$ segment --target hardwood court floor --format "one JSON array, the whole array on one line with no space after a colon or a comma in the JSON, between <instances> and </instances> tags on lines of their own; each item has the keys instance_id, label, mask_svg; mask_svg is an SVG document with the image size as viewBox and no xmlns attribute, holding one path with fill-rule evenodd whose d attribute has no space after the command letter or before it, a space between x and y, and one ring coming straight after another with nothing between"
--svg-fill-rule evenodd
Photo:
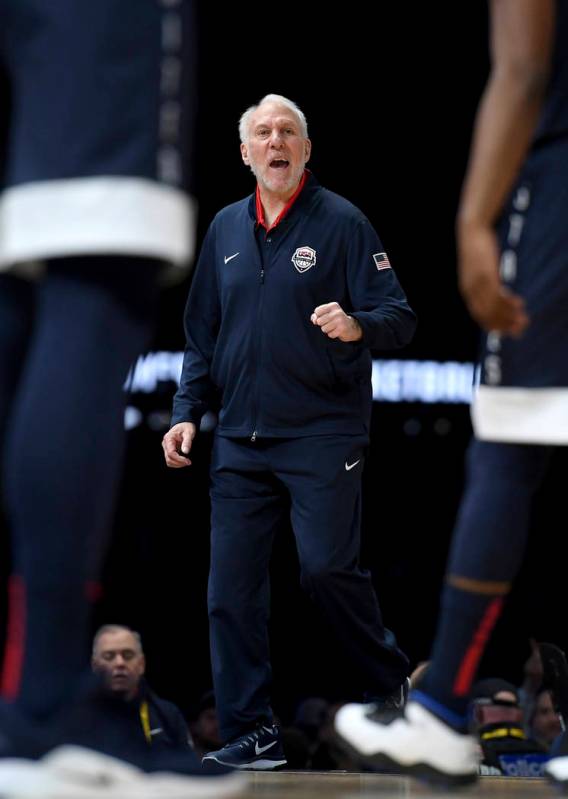
<instances>
[{"instance_id":1,"label":"hardwood court floor","mask_svg":"<svg viewBox=\"0 0 568 799\"><path fill-rule=\"evenodd\" d=\"M270 773L249 772L251 781L250 788L245 795L251 799L365 799L372 797L376 799L460 799L539 799L558 799L559 794L542 779L527 779L482 777L475 785L460 790L441 790L426 786L410 778L384 775L347 773L343 772L287 772Z\"/></svg>"}]
</instances>

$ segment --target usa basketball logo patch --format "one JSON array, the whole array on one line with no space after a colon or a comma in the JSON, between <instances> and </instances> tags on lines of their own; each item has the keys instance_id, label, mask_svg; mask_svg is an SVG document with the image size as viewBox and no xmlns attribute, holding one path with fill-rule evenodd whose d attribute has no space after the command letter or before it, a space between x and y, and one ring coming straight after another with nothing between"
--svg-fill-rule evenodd
<instances>
[{"instance_id":1,"label":"usa basketball logo patch","mask_svg":"<svg viewBox=\"0 0 568 799\"><path fill-rule=\"evenodd\" d=\"M389 260L385 252L373 254L373 259L377 268L379 271L392 268Z\"/></svg>"},{"instance_id":2,"label":"usa basketball logo patch","mask_svg":"<svg viewBox=\"0 0 568 799\"><path fill-rule=\"evenodd\" d=\"M298 272L302 273L306 271L316 264L316 251L310 247L306 246L297 249L291 259Z\"/></svg>"}]
</instances>

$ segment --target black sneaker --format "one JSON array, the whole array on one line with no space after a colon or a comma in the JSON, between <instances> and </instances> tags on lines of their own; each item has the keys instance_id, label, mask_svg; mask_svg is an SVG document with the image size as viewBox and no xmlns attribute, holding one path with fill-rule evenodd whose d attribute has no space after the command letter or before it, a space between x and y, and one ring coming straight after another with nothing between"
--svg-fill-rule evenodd
<instances>
[{"instance_id":1,"label":"black sneaker","mask_svg":"<svg viewBox=\"0 0 568 799\"><path fill-rule=\"evenodd\" d=\"M202 763L205 765L212 762L237 769L262 770L271 770L287 765L280 737L279 728L275 725L270 726L259 726L255 730L232 741L219 750L213 751L204 756Z\"/></svg>"}]
</instances>

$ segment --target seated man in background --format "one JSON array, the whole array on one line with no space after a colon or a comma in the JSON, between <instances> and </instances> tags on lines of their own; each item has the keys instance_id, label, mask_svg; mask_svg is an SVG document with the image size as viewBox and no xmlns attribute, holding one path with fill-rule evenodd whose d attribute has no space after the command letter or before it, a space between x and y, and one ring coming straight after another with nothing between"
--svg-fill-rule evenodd
<instances>
[{"instance_id":1,"label":"seated man in background","mask_svg":"<svg viewBox=\"0 0 568 799\"><path fill-rule=\"evenodd\" d=\"M126 626L116 625L105 625L98 630L93 640L92 665L93 670L102 675L106 688L115 696L123 696L125 701L138 705L138 715L131 717L141 723L133 725L133 734L143 734L148 745L168 747L192 746L190 734L182 713L176 705L160 698L150 689L144 678L146 663L140 635Z\"/></svg>"}]
</instances>

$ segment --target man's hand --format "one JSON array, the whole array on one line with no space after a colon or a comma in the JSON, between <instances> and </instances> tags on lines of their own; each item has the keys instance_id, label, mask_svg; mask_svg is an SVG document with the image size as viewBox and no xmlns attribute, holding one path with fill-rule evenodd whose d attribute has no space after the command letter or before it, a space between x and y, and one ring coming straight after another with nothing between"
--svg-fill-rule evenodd
<instances>
[{"instance_id":1,"label":"man's hand","mask_svg":"<svg viewBox=\"0 0 568 799\"><path fill-rule=\"evenodd\" d=\"M360 326L356 319L346 314L337 302L331 302L316 307L311 317L311 322L322 330L328 337L333 339L338 338L344 342L353 342L362 339L362 331Z\"/></svg>"},{"instance_id":2,"label":"man's hand","mask_svg":"<svg viewBox=\"0 0 568 799\"><path fill-rule=\"evenodd\" d=\"M164 436L162 442L162 446L166 463L169 468L181 468L192 464L188 457L191 450L193 440L196 434L196 428L195 424L188 422L182 422L173 426Z\"/></svg>"},{"instance_id":3,"label":"man's hand","mask_svg":"<svg viewBox=\"0 0 568 799\"><path fill-rule=\"evenodd\" d=\"M460 291L474 320L486 331L496 331L517 337L523 333L530 321L525 309L525 304L522 297L514 293L502 283L499 273L499 248L497 238L493 230L480 226L458 232Z\"/></svg>"}]
</instances>

